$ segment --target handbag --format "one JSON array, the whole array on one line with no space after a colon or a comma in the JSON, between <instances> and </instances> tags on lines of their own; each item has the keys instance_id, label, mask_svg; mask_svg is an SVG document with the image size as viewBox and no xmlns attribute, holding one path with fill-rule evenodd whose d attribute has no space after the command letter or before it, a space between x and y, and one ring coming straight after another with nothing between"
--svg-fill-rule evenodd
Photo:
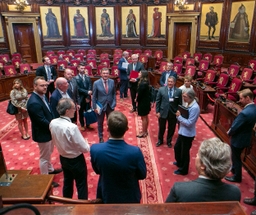
<instances>
[{"instance_id":1,"label":"handbag","mask_svg":"<svg viewBox=\"0 0 256 215\"><path fill-rule=\"evenodd\" d=\"M10 114L10 115L14 115L18 113L18 108L14 106L11 102L11 100L9 100L6 112Z\"/></svg>"},{"instance_id":2,"label":"handbag","mask_svg":"<svg viewBox=\"0 0 256 215\"><path fill-rule=\"evenodd\" d=\"M86 124L89 125L94 123L97 122L97 116L93 109L89 109L88 111L84 112L84 116L86 121Z\"/></svg>"}]
</instances>

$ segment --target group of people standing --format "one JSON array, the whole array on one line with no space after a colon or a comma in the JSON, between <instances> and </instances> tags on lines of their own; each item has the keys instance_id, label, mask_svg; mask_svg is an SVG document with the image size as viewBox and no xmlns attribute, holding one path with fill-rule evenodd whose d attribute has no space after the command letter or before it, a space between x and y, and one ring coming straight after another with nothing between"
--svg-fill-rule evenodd
<instances>
[{"instance_id":1,"label":"group of people standing","mask_svg":"<svg viewBox=\"0 0 256 215\"><path fill-rule=\"evenodd\" d=\"M97 197L102 198L104 203L139 203L141 196L138 181L146 177L146 166L141 150L137 147L128 145L123 139L125 132L129 129L126 116L122 113L114 110L116 105L116 91L114 81L109 78L109 68L103 68L101 72L101 78L92 84L83 64L78 65L78 75L74 77L70 69L64 70L64 77L57 78L56 69L50 65L49 57L43 57L43 65L37 69L34 81L34 90L29 99L27 92L19 79L15 79L13 89L10 94L13 105L19 108L16 118L23 139L29 139L27 120L28 114L31 120L33 140L38 143L40 154L40 174L56 174L63 171L64 179L63 196L72 198L73 192L73 181L76 181L79 199L88 199L87 176L87 168L83 153L91 151L91 161L94 171L100 175L97 192ZM196 99L196 95L191 84L191 77L185 77L183 86L177 89L176 84L177 75L173 70L173 63L167 63L167 71L163 72L160 81L161 86L158 90L156 101L156 114L159 126L157 148L164 144L164 133L168 122L166 143L170 149L172 145L172 139L178 123L178 137L174 147L175 165L179 168L173 172L182 176L188 174L190 159L190 149L196 134L196 123L200 113L200 109ZM138 61L138 55L131 55L132 62L128 63L129 53L125 51L117 66L120 72L120 99L128 98L128 86L130 90L132 107L131 113L137 112L142 121L142 130L136 137L145 138L148 134L148 115L151 110L151 95L148 74L142 63ZM226 185L219 181L227 174L231 164L231 155L229 147L218 139L205 141L201 144L196 161L196 166L199 173L204 179L198 179L202 184L205 179L210 179L214 181L214 187L222 187L235 193L232 198L213 198L213 200L240 200L240 192L235 188ZM256 108L252 101L253 95L249 89L239 92L240 101L244 108L234 121L228 133L231 137L232 161L232 171L235 175L224 179L234 182L241 182L242 178L241 171L242 165L240 156L243 149L249 146L252 129L256 122ZM90 147L88 140L84 139L76 124L77 118L75 110L79 110L80 131L91 129L90 124L85 125L83 113L92 107L97 114L99 143ZM166 201L187 201L182 197L183 189L187 189L186 186L193 186L194 181L189 184L175 184ZM216 159L219 155L222 159L226 166L221 173L208 172L208 168L212 168L216 163L209 165L206 159ZM51 154L55 144L60 155L61 169L54 169L51 163ZM106 115L110 139L105 142L103 138L103 123ZM217 157L211 158L218 145L224 147L222 152L216 152ZM184 116L178 108L183 105L187 108L188 115ZM120 191L127 193L120 198ZM210 201L211 197L204 199L197 199ZM134 174L127 174L130 170ZM116 170L121 173L116 175ZM59 186L55 182L53 186ZM207 185L200 189L206 189ZM226 153L226 157L221 156ZM114 162L105 162L110 160Z\"/></svg>"}]
</instances>

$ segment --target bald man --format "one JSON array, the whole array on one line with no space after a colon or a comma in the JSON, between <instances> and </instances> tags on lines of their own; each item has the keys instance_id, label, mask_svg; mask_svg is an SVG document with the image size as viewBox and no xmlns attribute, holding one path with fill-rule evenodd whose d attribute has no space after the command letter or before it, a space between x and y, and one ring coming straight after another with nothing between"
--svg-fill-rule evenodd
<instances>
[{"instance_id":1,"label":"bald man","mask_svg":"<svg viewBox=\"0 0 256 215\"><path fill-rule=\"evenodd\" d=\"M57 78L55 83L56 87L56 88L53 92L50 98L50 105L52 109L54 116L54 118L58 118L60 116L56 109L58 103L61 98L72 98L72 92L67 88L69 88L69 84L66 78L62 77L58 77L60 78Z\"/></svg>"}]
</instances>

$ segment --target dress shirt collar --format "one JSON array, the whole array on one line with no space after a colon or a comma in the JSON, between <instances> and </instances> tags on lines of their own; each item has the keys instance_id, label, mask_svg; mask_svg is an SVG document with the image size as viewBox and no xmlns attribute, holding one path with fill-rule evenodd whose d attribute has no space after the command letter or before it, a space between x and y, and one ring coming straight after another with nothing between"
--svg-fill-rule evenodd
<instances>
[{"instance_id":1,"label":"dress shirt collar","mask_svg":"<svg viewBox=\"0 0 256 215\"><path fill-rule=\"evenodd\" d=\"M110 140L123 140L123 138L117 138L109 137Z\"/></svg>"},{"instance_id":2,"label":"dress shirt collar","mask_svg":"<svg viewBox=\"0 0 256 215\"><path fill-rule=\"evenodd\" d=\"M248 104L243 107L245 108L250 105L254 104L254 102L252 102Z\"/></svg>"},{"instance_id":3,"label":"dress shirt collar","mask_svg":"<svg viewBox=\"0 0 256 215\"><path fill-rule=\"evenodd\" d=\"M208 177L203 175L199 175L199 178L211 180L214 180Z\"/></svg>"},{"instance_id":4,"label":"dress shirt collar","mask_svg":"<svg viewBox=\"0 0 256 215\"><path fill-rule=\"evenodd\" d=\"M193 106L196 102L195 98L188 106L189 107Z\"/></svg>"},{"instance_id":5,"label":"dress shirt collar","mask_svg":"<svg viewBox=\"0 0 256 215\"><path fill-rule=\"evenodd\" d=\"M71 119L69 117L65 116L60 116L59 118L67 120L70 122L71 122Z\"/></svg>"}]
</instances>

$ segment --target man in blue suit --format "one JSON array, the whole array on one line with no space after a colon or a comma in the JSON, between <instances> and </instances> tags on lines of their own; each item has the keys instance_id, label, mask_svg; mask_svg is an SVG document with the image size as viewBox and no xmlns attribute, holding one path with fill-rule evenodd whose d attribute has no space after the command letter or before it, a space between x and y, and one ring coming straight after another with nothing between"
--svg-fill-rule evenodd
<instances>
[{"instance_id":1,"label":"man in blue suit","mask_svg":"<svg viewBox=\"0 0 256 215\"><path fill-rule=\"evenodd\" d=\"M120 98L127 98L128 89L128 85L129 81L127 70L128 66L128 62L127 60L129 56L129 53L126 51L123 52L123 56L119 61L118 66L120 82Z\"/></svg>"},{"instance_id":2,"label":"man in blue suit","mask_svg":"<svg viewBox=\"0 0 256 215\"><path fill-rule=\"evenodd\" d=\"M103 68L101 71L101 78L98 80L94 82L93 87L93 99L92 97L93 108L97 114L98 122L98 130L99 142L104 142L103 135L103 125L105 114L108 119L109 114L113 111L116 105L116 93L114 81L115 80L109 79L109 72L108 68ZM100 103L102 107L100 111L99 110L96 106L96 103Z\"/></svg>"},{"instance_id":3,"label":"man in blue suit","mask_svg":"<svg viewBox=\"0 0 256 215\"><path fill-rule=\"evenodd\" d=\"M114 111L109 115L108 122L108 129L110 138L107 142L100 144L93 144L90 151L91 155L91 160L92 166L95 172L100 175L97 190L97 198L101 198L104 203L140 203L141 195L139 184L138 180L146 179L146 166L143 155L139 147L127 144L123 139L124 134L128 129L128 121L126 117L122 112Z\"/></svg>"},{"instance_id":4,"label":"man in blue suit","mask_svg":"<svg viewBox=\"0 0 256 215\"><path fill-rule=\"evenodd\" d=\"M242 180L242 166L241 155L244 148L249 147L251 143L251 140L253 128L256 122L256 106L253 102L253 94L250 89L244 89L238 93L240 98L240 100L239 101L244 108L238 115L233 122L230 129L229 128L228 134L231 138L232 160L233 165L231 171L234 175L230 177L226 176L225 179L232 182L241 182Z\"/></svg>"},{"instance_id":5,"label":"man in blue suit","mask_svg":"<svg viewBox=\"0 0 256 215\"><path fill-rule=\"evenodd\" d=\"M44 65L37 68L36 72L36 76L43 76L46 82L47 80L48 84L47 90L45 94L47 98L48 100L49 98L49 93L51 93L53 92L55 88L54 85L54 81L55 81L57 77L57 73L55 67L53 66L51 66L51 64L50 60L48 56L44 56L46 57L43 57L42 61Z\"/></svg>"},{"instance_id":6,"label":"man in blue suit","mask_svg":"<svg viewBox=\"0 0 256 215\"><path fill-rule=\"evenodd\" d=\"M173 69L173 63L169 62L168 64L167 62L167 70L164 72L162 74L160 78L160 85L163 86L167 86L167 81L170 76L176 77L175 78L177 81L177 74Z\"/></svg>"},{"instance_id":7,"label":"man in blue suit","mask_svg":"<svg viewBox=\"0 0 256 215\"><path fill-rule=\"evenodd\" d=\"M51 155L53 151L53 147L51 134L49 129L49 125L54 116L45 94L47 90L48 83L45 81L44 77L37 76L34 80L34 90L29 99L27 104L27 108L31 121L32 133L32 137L34 141L38 143L39 148L40 152L40 157L39 161L40 169L41 174L56 174L62 171L61 169L54 169L51 163ZM53 186L59 186L56 182Z\"/></svg>"},{"instance_id":8,"label":"man in blue suit","mask_svg":"<svg viewBox=\"0 0 256 215\"><path fill-rule=\"evenodd\" d=\"M50 98L50 105L54 115L54 118L56 118L60 117L59 113L58 113L56 108L57 108L58 103L61 98L71 98L72 100L72 94L70 90L68 89L69 85L67 80L63 77L60 77L56 79L56 88L53 92Z\"/></svg>"}]
</instances>

